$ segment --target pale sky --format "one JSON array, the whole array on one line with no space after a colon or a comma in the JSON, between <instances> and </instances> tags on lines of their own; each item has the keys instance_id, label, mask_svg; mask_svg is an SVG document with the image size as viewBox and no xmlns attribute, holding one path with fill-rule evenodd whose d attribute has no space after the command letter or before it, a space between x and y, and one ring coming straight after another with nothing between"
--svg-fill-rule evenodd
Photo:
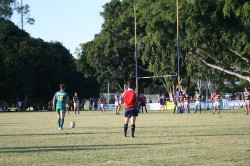
<instances>
[{"instance_id":1,"label":"pale sky","mask_svg":"<svg viewBox=\"0 0 250 166\"><path fill-rule=\"evenodd\" d=\"M80 43L84 43L93 40L95 35L101 31L101 26L103 22L103 18L100 16L100 12L103 12L103 5L111 0L71 0L73 1L65 0L23 0L23 4L28 4L30 7L30 16L35 19L35 25L30 25L26 24L23 29L28 32L32 37L36 38L40 38L47 42L54 41L58 41L62 43L73 54ZM11 20L20 26L20 16L14 15ZM22 0L18 0L19 2Z\"/></svg>"}]
</instances>

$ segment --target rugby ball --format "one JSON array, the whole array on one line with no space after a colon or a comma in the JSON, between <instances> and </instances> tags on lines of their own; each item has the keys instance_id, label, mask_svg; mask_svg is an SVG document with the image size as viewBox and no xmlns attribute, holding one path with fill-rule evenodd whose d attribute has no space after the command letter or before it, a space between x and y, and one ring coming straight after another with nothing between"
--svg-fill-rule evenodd
<instances>
[{"instance_id":1,"label":"rugby ball","mask_svg":"<svg viewBox=\"0 0 250 166\"><path fill-rule=\"evenodd\" d=\"M75 121L71 121L70 124L70 128L75 128L76 124L76 122Z\"/></svg>"}]
</instances>

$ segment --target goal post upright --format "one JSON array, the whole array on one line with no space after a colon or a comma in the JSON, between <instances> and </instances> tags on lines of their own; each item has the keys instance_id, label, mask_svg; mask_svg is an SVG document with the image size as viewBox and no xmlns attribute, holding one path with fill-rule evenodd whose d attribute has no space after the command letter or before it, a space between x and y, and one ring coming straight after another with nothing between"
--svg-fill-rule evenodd
<instances>
[{"instance_id":1,"label":"goal post upright","mask_svg":"<svg viewBox=\"0 0 250 166\"><path fill-rule=\"evenodd\" d=\"M154 78L162 78L170 76L177 76L178 78L178 89L180 92L180 45L179 28L179 0L176 0L176 14L177 20L176 18L177 23L177 27L176 25L177 31L177 48L178 64L178 68L177 75L172 75L156 76L142 77L138 77L138 58L137 41L137 26L136 7L136 0L134 0L134 39L135 50L134 54L136 63L136 85L135 90L137 94L139 92L139 88L138 84L139 79Z\"/></svg>"},{"instance_id":2,"label":"goal post upright","mask_svg":"<svg viewBox=\"0 0 250 166\"><path fill-rule=\"evenodd\" d=\"M136 67L136 86L135 90L137 94L139 90L138 89L138 58L137 43L137 25L136 10L136 0L134 0L134 34L135 42L134 40L135 44L134 42L135 47L135 51L134 55L135 53Z\"/></svg>"},{"instance_id":3,"label":"goal post upright","mask_svg":"<svg viewBox=\"0 0 250 166\"><path fill-rule=\"evenodd\" d=\"M180 45L179 30L179 2L180 1L176 0L176 15L177 21L176 19L177 23L177 28L176 26L177 30L177 49L178 63L178 74L177 72L178 78L178 91L182 90L180 88Z\"/></svg>"}]
</instances>

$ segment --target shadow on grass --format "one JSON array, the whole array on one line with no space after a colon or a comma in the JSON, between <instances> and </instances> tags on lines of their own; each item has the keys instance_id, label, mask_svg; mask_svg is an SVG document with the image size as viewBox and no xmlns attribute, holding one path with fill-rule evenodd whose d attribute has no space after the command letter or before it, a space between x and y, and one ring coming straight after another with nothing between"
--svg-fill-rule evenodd
<instances>
[{"instance_id":1,"label":"shadow on grass","mask_svg":"<svg viewBox=\"0 0 250 166\"><path fill-rule=\"evenodd\" d=\"M181 125L170 125L166 126L168 125L164 126L139 126L136 128L166 128L164 129L171 128L177 128L182 127L180 128L186 127L184 128L189 127L207 127L205 126L210 127L216 127L220 126L225 127L232 126L236 127L234 126L241 126L248 125L246 126L250 125L246 123L244 124L225 124L227 125L223 124L206 124L202 125L204 124L190 125L185 125L187 124L183 125L185 124Z\"/></svg>"},{"instance_id":2,"label":"shadow on grass","mask_svg":"<svg viewBox=\"0 0 250 166\"><path fill-rule=\"evenodd\" d=\"M59 133L44 133L34 134L32 133L28 134L30 133L24 134L4 134L0 135L1 136L6 137L10 137L14 136L12 137L23 136L56 136L71 135L85 135L100 134L109 134L122 133L120 132L93 132L77 133L79 132L72 133L63 132Z\"/></svg>"},{"instance_id":3,"label":"shadow on grass","mask_svg":"<svg viewBox=\"0 0 250 166\"><path fill-rule=\"evenodd\" d=\"M65 146L43 146L25 147L14 147L4 148L0 148L0 153L24 153L43 152L59 152L74 151L93 150L108 150L117 149L121 150L126 149L132 149L145 148L149 148L152 146L158 146L170 144L183 144L181 143L149 143L145 144L117 144L109 145L111 144L97 145L83 145Z\"/></svg>"},{"instance_id":4,"label":"shadow on grass","mask_svg":"<svg viewBox=\"0 0 250 166\"><path fill-rule=\"evenodd\" d=\"M171 137L169 138L174 137L178 137L176 138L181 137L211 137L226 136L250 136L250 132L249 134L235 133L222 133L224 134L219 133L217 134L193 134L187 135L189 134L185 135L180 135L182 134L178 135L172 135L174 134L168 135L164 135L160 136L160 135L155 136L157 135L151 136L145 136L148 137Z\"/></svg>"}]
</instances>

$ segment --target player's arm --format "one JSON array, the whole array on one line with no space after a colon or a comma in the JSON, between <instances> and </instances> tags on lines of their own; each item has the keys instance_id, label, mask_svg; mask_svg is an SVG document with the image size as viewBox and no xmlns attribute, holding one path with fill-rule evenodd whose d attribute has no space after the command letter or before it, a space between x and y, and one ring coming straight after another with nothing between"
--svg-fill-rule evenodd
<instances>
[{"instance_id":1,"label":"player's arm","mask_svg":"<svg viewBox=\"0 0 250 166\"><path fill-rule=\"evenodd\" d=\"M124 98L123 100L124 96L124 94L123 92L120 103L121 104L125 103L124 102Z\"/></svg>"},{"instance_id":2,"label":"player's arm","mask_svg":"<svg viewBox=\"0 0 250 166\"><path fill-rule=\"evenodd\" d=\"M97 103L100 104L100 98Z\"/></svg>"},{"instance_id":3,"label":"player's arm","mask_svg":"<svg viewBox=\"0 0 250 166\"><path fill-rule=\"evenodd\" d=\"M244 93L241 93L242 99L244 101L245 101L245 97Z\"/></svg>"},{"instance_id":4,"label":"player's arm","mask_svg":"<svg viewBox=\"0 0 250 166\"><path fill-rule=\"evenodd\" d=\"M222 99L222 96L221 95L219 101L223 100Z\"/></svg>"},{"instance_id":5,"label":"player's arm","mask_svg":"<svg viewBox=\"0 0 250 166\"><path fill-rule=\"evenodd\" d=\"M52 110L55 111L56 99L54 95L53 99L53 103Z\"/></svg>"},{"instance_id":6,"label":"player's arm","mask_svg":"<svg viewBox=\"0 0 250 166\"><path fill-rule=\"evenodd\" d=\"M211 100L214 100L215 94L211 97Z\"/></svg>"},{"instance_id":7,"label":"player's arm","mask_svg":"<svg viewBox=\"0 0 250 166\"><path fill-rule=\"evenodd\" d=\"M66 104L66 109L68 113L69 116L69 113L70 101L69 99L66 100L67 106Z\"/></svg>"}]
</instances>

